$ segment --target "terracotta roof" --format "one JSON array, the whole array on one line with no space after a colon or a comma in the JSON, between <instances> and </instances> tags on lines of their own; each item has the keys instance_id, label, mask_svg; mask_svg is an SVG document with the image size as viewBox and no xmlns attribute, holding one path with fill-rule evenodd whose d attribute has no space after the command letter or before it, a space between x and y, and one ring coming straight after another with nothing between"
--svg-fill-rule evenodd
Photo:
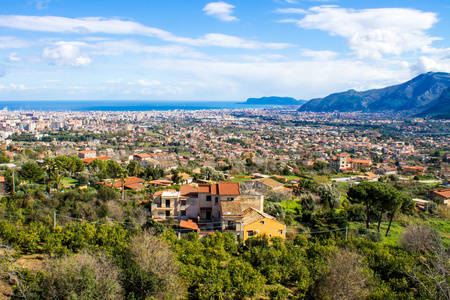
<instances>
[{"instance_id":1,"label":"terracotta roof","mask_svg":"<svg viewBox=\"0 0 450 300\"><path fill-rule=\"evenodd\" d=\"M181 219L179 227L180 226L182 228L192 229L197 231L199 232L200 230L197 224L195 223L191 220L186 221L182 220Z\"/></svg>"},{"instance_id":2,"label":"terracotta roof","mask_svg":"<svg viewBox=\"0 0 450 300\"><path fill-rule=\"evenodd\" d=\"M148 182L151 184L165 185L169 186L167 185L170 185L174 183L172 181L164 180L153 180Z\"/></svg>"},{"instance_id":3,"label":"terracotta roof","mask_svg":"<svg viewBox=\"0 0 450 300\"><path fill-rule=\"evenodd\" d=\"M76 153L85 154L95 152L97 151L91 150L82 150L84 151L79 151Z\"/></svg>"},{"instance_id":4,"label":"terracotta roof","mask_svg":"<svg viewBox=\"0 0 450 300\"><path fill-rule=\"evenodd\" d=\"M253 208L254 207L250 207L245 210L244 209L243 215L244 225L248 225L263 219L267 218L272 220L276 220L276 218L272 216Z\"/></svg>"},{"instance_id":5,"label":"terracotta roof","mask_svg":"<svg viewBox=\"0 0 450 300\"><path fill-rule=\"evenodd\" d=\"M220 183L209 185L199 185L198 193L209 193L213 195L240 195L240 188L239 183L235 182L220 182Z\"/></svg>"},{"instance_id":6,"label":"terracotta roof","mask_svg":"<svg viewBox=\"0 0 450 300\"><path fill-rule=\"evenodd\" d=\"M187 197L198 197L199 188L195 188L189 185L181 185L180 188L180 196Z\"/></svg>"},{"instance_id":7,"label":"terracotta roof","mask_svg":"<svg viewBox=\"0 0 450 300\"><path fill-rule=\"evenodd\" d=\"M102 157L88 158L82 159L83 162L88 164L95 160L95 159L102 160L107 161L105 160L110 160L111 158L107 156L100 156Z\"/></svg>"},{"instance_id":8,"label":"terracotta roof","mask_svg":"<svg viewBox=\"0 0 450 300\"><path fill-rule=\"evenodd\" d=\"M409 169L414 170L423 171L427 168L426 167L416 166L404 166L403 169Z\"/></svg>"},{"instance_id":9,"label":"terracotta roof","mask_svg":"<svg viewBox=\"0 0 450 300\"><path fill-rule=\"evenodd\" d=\"M124 187L130 189L137 190L141 189L145 187L146 186L140 183L134 183L132 184L125 184Z\"/></svg>"},{"instance_id":10,"label":"terracotta roof","mask_svg":"<svg viewBox=\"0 0 450 300\"><path fill-rule=\"evenodd\" d=\"M140 154L135 154L132 156L138 156L136 157L145 158L150 157L152 156L146 153L142 153Z\"/></svg>"},{"instance_id":11,"label":"terracotta roof","mask_svg":"<svg viewBox=\"0 0 450 300\"><path fill-rule=\"evenodd\" d=\"M438 190L435 190L432 192L442 197L446 198L450 198L450 189L442 189Z\"/></svg>"},{"instance_id":12,"label":"terracotta roof","mask_svg":"<svg viewBox=\"0 0 450 300\"><path fill-rule=\"evenodd\" d=\"M241 206L240 201L221 201L221 213L223 217L234 217L239 216L241 217L243 213L242 211L242 207Z\"/></svg>"},{"instance_id":13,"label":"terracotta roof","mask_svg":"<svg viewBox=\"0 0 450 300\"><path fill-rule=\"evenodd\" d=\"M254 180L254 181L258 181L263 183L267 185L273 189L282 187L285 185L281 183L268 177L267 178L263 178Z\"/></svg>"},{"instance_id":14,"label":"terracotta roof","mask_svg":"<svg viewBox=\"0 0 450 300\"><path fill-rule=\"evenodd\" d=\"M186 180L194 178L193 177L186 173L179 173L178 175L180 176L182 180ZM172 175L169 175L166 177L172 179L173 175L172 173Z\"/></svg>"}]
</instances>

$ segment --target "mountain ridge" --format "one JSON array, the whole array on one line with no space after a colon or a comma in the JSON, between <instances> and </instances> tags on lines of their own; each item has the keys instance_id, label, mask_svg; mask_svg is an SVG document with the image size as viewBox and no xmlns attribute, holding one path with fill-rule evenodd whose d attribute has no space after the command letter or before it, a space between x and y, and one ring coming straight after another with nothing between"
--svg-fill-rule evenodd
<instances>
[{"instance_id":1,"label":"mountain ridge","mask_svg":"<svg viewBox=\"0 0 450 300\"><path fill-rule=\"evenodd\" d=\"M281 105L285 106L292 105L302 105L308 101L306 100L295 100L297 99L291 97L287 97L269 96L270 97L253 98L249 98L244 102L240 104L255 105Z\"/></svg>"},{"instance_id":2,"label":"mountain ridge","mask_svg":"<svg viewBox=\"0 0 450 300\"><path fill-rule=\"evenodd\" d=\"M336 93L331 94L323 98L318 98L312 99L300 107L299 111L327 112L334 111L346 112L359 111L369 112L378 111L402 111L413 110L424 111L436 104L443 91L450 87L450 74L442 72L430 72L421 74L406 82L400 84L378 89L373 89L359 92L352 89L344 92Z\"/></svg>"}]
</instances>

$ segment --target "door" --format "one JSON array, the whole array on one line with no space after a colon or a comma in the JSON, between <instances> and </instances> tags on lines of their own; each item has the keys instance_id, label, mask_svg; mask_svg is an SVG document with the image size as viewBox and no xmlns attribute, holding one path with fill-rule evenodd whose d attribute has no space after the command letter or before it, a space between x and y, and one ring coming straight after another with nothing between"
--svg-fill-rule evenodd
<instances>
[{"instance_id":1,"label":"door","mask_svg":"<svg viewBox=\"0 0 450 300\"><path fill-rule=\"evenodd\" d=\"M207 220L211 220L212 216L212 212L210 211L206 211L206 218Z\"/></svg>"}]
</instances>

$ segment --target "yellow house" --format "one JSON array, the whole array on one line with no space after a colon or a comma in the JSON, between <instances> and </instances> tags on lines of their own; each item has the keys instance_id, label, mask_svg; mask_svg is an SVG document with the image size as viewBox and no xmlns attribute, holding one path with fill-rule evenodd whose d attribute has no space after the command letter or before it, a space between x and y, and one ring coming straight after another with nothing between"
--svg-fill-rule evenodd
<instances>
[{"instance_id":1,"label":"yellow house","mask_svg":"<svg viewBox=\"0 0 450 300\"><path fill-rule=\"evenodd\" d=\"M250 207L243 211L243 239L244 241L250 237L255 236L259 234L265 234L269 237L281 237L285 240L286 232L286 225L276 220L276 218L272 216L253 208L254 207Z\"/></svg>"}]
</instances>

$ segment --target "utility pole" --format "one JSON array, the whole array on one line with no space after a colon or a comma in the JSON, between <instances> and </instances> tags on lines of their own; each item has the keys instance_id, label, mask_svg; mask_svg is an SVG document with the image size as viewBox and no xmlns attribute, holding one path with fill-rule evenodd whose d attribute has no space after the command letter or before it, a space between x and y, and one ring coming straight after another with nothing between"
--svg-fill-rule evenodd
<instances>
[{"instance_id":1,"label":"utility pole","mask_svg":"<svg viewBox=\"0 0 450 300\"><path fill-rule=\"evenodd\" d=\"M54 211L54 228L56 228L56 211Z\"/></svg>"}]
</instances>

